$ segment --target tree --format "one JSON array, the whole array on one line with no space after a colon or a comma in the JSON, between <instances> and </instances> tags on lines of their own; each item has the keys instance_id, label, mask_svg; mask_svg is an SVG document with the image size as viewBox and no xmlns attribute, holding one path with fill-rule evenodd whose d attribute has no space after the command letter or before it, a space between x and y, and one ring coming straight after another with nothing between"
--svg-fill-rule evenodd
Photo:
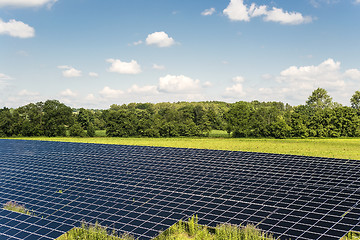
<instances>
[{"instance_id":1,"label":"tree","mask_svg":"<svg viewBox=\"0 0 360 240\"><path fill-rule=\"evenodd\" d=\"M314 90L310 96L309 96L307 101L306 102L307 105L314 109L321 109L328 108L332 107L333 103L332 104L332 99L328 94L328 93L326 90L322 88L317 88L319 89Z\"/></svg>"},{"instance_id":2,"label":"tree","mask_svg":"<svg viewBox=\"0 0 360 240\"><path fill-rule=\"evenodd\" d=\"M87 131L87 136L91 137L95 137L95 130L94 126L91 122L88 124Z\"/></svg>"},{"instance_id":3,"label":"tree","mask_svg":"<svg viewBox=\"0 0 360 240\"><path fill-rule=\"evenodd\" d=\"M358 110L360 109L360 91L356 91L350 100L351 103L351 107Z\"/></svg>"},{"instance_id":4,"label":"tree","mask_svg":"<svg viewBox=\"0 0 360 240\"><path fill-rule=\"evenodd\" d=\"M85 137L86 135L86 134L80 123L75 123L74 125L69 128L69 135L72 137Z\"/></svg>"},{"instance_id":5,"label":"tree","mask_svg":"<svg viewBox=\"0 0 360 240\"><path fill-rule=\"evenodd\" d=\"M6 108L2 108L4 109L0 109L0 137L7 137L12 136L12 126L13 122L12 115L10 111L10 109Z\"/></svg>"},{"instance_id":6,"label":"tree","mask_svg":"<svg viewBox=\"0 0 360 240\"><path fill-rule=\"evenodd\" d=\"M48 100L44 103L43 110L44 133L47 136L51 137L56 136L66 136L66 126L71 125L71 124L74 120L72 114L72 109L64 104L59 102L58 100Z\"/></svg>"}]
</instances>

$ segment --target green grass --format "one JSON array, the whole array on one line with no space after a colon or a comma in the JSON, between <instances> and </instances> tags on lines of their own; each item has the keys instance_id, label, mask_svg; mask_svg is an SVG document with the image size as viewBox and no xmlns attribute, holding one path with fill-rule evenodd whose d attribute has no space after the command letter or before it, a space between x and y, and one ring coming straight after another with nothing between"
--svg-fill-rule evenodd
<instances>
[{"instance_id":1,"label":"green grass","mask_svg":"<svg viewBox=\"0 0 360 240\"><path fill-rule=\"evenodd\" d=\"M353 231L350 232L342 238L339 240L360 240L360 233L358 232L351 232Z\"/></svg>"},{"instance_id":2,"label":"green grass","mask_svg":"<svg viewBox=\"0 0 360 240\"><path fill-rule=\"evenodd\" d=\"M74 142L96 143L105 144L136 145L147 146L177 147L180 148L193 148L210 149L225 150L240 151L259 152L287 154L336 158L351 159L360 160L360 138L343 138L321 139L262 139L240 138L166 138L110 138L106 137L84 138L58 137L51 138L43 137L23 137L21 138L12 138L15 139L38 140L51 141Z\"/></svg>"},{"instance_id":3,"label":"green grass","mask_svg":"<svg viewBox=\"0 0 360 240\"><path fill-rule=\"evenodd\" d=\"M5 204L4 204L3 208L7 210L16 212L28 215L34 215L34 214L30 212L30 211L26 209L24 205L19 204L13 201L9 201Z\"/></svg>"},{"instance_id":4,"label":"green grass","mask_svg":"<svg viewBox=\"0 0 360 240\"><path fill-rule=\"evenodd\" d=\"M119 235L114 232L111 233L113 234L108 234L107 229L107 228L102 226L97 223L93 225L82 222L82 224L80 228L74 228L72 229L68 232L62 235L58 238L55 240L110 240L133 240L134 238L128 235Z\"/></svg>"},{"instance_id":5,"label":"green grass","mask_svg":"<svg viewBox=\"0 0 360 240\"><path fill-rule=\"evenodd\" d=\"M197 216L193 216L186 222L180 221L163 232L153 240L276 240L270 235L268 235L255 228L254 226L250 225L244 227L225 224L220 225L215 228L210 228L198 224L198 220Z\"/></svg>"},{"instance_id":6,"label":"green grass","mask_svg":"<svg viewBox=\"0 0 360 240\"><path fill-rule=\"evenodd\" d=\"M198 220L197 216L193 216L186 222L180 221L161 233L152 240L276 240L272 236L262 232L258 229L251 225L245 226L245 227L226 224L219 225L215 228L210 228L198 224ZM77 239L88 240L134 240L134 238L128 235L119 235L114 232L109 234L106 227L100 226L97 222L93 225L82 222L81 227L72 229L55 240L73 240Z\"/></svg>"}]
</instances>

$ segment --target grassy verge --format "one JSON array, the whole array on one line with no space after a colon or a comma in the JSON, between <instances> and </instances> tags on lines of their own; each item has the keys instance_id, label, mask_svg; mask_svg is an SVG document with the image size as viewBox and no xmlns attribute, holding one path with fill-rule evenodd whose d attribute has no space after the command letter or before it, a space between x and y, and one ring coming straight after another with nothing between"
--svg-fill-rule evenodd
<instances>
[{"instance_id":1,"label":"grassy verge","mask_svg":"<svg viewBox=\"0 0 360 240\"><path fill-rule=\"evenodd\" d=\"M15 139L37 140L52 141L75 142L96 143L107 144L133 145L171 147L188 148L215 149L220 150L260 152L299 155L336 158L351 159L360 160L360 139L358 138L315 139L255 139L243 138L239 139L231 138L110 138L106 137L84 138L58 137L53 138L41 137L24 137Z\"/></svg>"},{"instance_id":2,"label":"grassy verge","mask_svg":"<svg viewBox=\"0 0 360 240\"><path fill-rule=\"evenodd\" d=\"M21 213L28 215L34 215L34 214L30 212L30 211L26 209L24 205L19 204L13 201L10 201L5 204L4 204L3 208L7 210L16 212Z\"/></svg>"}]
</instances>

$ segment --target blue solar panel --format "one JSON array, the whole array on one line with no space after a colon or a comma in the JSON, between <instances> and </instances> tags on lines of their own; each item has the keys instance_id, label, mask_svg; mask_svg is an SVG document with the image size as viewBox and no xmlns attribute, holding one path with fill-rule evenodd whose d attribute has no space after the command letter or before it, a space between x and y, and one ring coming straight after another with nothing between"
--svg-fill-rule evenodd
<instances>
[{"instance_id":1,"label":"blue solar panel","mask_svg":"<svg viewBox=\"0 0 360 240\"><path fill-rule=\"evenodd\" d=\"M214 226L221 223L242 224L252 224L282 239L338 239L351 230L359 229L360 211L359 203L360 197L360 161L260 153L152 147L50 142L14 140L0 140L0 205L12 200L24 205L36 216L29 216L4 210L0 210L0 239L55 239L83 221L93 223L97 222L120 233L127 232L140 239L150 239L180 220L185 219L195 214L199 215L199 223Z\"/></svg>"}]
</instances>

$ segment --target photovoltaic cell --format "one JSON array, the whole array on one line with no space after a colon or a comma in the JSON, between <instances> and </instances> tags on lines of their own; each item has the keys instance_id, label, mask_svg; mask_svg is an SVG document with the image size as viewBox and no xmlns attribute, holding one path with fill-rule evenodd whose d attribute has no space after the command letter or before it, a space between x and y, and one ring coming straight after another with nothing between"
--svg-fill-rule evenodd
<instances>
[{"instance_id":1,"label":"photovoltaic cell","mask_svg":"<svg viewBox=\"0 0 360 240\"><path fill-rule=\"evenodd\" d=\"M127 232L139 239L150 239L177 222L197 214L199 218L199 223L214 226L224 223L239 224L253 224L281 239L289 239L312 240L317 239L338 240L350 230L360 231L360 161L274 154L193 149L70 143L12 140L0 140L0 205L12 200L24 205L35 215L31 216L0 209L0 239L55 239L83 221L90 223L98 222L102 225L121 233Z\"/></svg>"}]
</instances>

